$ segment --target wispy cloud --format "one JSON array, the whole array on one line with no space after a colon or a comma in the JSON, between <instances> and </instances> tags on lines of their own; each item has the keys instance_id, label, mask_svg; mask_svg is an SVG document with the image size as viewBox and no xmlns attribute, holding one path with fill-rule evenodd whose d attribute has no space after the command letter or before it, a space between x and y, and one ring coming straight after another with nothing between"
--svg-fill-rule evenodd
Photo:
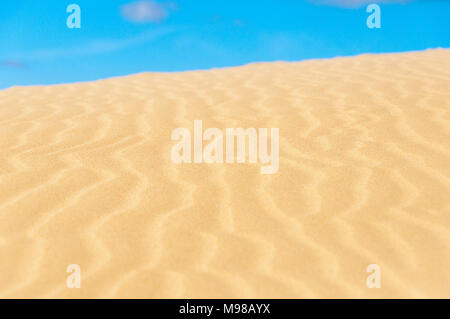
<instances>
[{"instance_id":1,"label":"wispy cloud","mask_svg":"<svg viewBox=\"0 0 450 319\"><path fill-rule=\"evenodd\" d=\"M0 67L3 67L15 69L21 69L26 68L26 66L23 62L16 60L1 60L0 63Z\"/></svg>"},{"instance_id":2,"label":"wispy cloud","mask_svg":"<svg viewBox=\"0 0 450 319\"><path fill-rule=\"evenodd\" d=\"M155 40L174 32L178 29L174 27L165 27L161 28L148 30L142 33L128 38L118 39L98 39L75 47L57 48L49 48L39 49L28 52L22 52L11 54L7 57L5 57L4 61L50 60L61 58L69 58L81 56L87 56L108 53L121 50Z\"/></svg>"},{"instance_id":3,"label":"wispy cloud","mask_svg":"<svg viewBox=\"0 0 450 319\"><path fill-rule=\"evenodd\" d=\"M245 22L243 20L239 19L234 19L233 21L233 25L239 27L243 27L245 26Z\"/></svg>"},{"instance_id":4,"label":"wispy cloud","mask_svg":"<svg viewBox=\"0 0 450 319\"><path fill-rule=\"evenodd\" d=\"M172 9L174 5L171 3L161 3L151 0L143 0L141 1L133 2L122 6L120 10L123 17L127 20L134 23L144 23L151 22L155 23L160 22L164 20L168 17L170 9Z\"/></svg>"},{"instance_id":5,"label":"wispy cloud","mask_svg":"<svg viewBox=\"0 0 450 319\"><path fill-rule=\"evenodd\" d=\"M338 6L348 8L358 8L364 5L371 3L375 3L379 4L386 3L406 3L414 0L308 0L311 2L316 4Z\"/></svg>"}]
</instances>

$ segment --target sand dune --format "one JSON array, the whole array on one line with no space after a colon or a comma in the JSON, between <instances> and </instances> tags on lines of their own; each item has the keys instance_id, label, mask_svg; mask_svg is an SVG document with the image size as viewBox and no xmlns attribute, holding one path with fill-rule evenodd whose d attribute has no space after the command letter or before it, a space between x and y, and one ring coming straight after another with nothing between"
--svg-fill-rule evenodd
<instances>
[{"instance_id":1,"label":"sand dune","mask_svg":"<svg viewBox=\"0 0 450 319\"><path fill-rule=\"evenodd\" d=\"M441 49L399 54L370 55L295 63L262 63L227 69L167 74L151 73L78 84L11 88L0 92L0 298L109 298L307 298L450 297L450 50ZM178 127L192 128L195 119L201 119L206 127L280 128L280 168L275 175L261 175L256 164L174 164L171 159L171 131ZM79 264L83 283L80 289L68 289L66 284L68 264ZM369 289L366 284L368 264L378 264L381 269L381 288Z\"/></svg>"}]
</instances>

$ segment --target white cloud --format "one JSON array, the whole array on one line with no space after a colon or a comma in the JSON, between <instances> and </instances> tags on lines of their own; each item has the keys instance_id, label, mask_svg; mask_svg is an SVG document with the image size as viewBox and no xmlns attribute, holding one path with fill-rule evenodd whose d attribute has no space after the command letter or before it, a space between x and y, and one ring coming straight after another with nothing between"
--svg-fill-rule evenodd
<instances>
[{"instance_id":1,"label":"white cloud","mask_svg":"<svg viewBox=\"0 0 450 319\"><path fill-rule=\"evenodd\" d=\"M372 3L380 4L387 3L404 3L412 1L413 0L311 0L309 1L316 4L320 4L336 6L348 8L358 8L364 5Z\"/></svg>"},{"instance_id":2,"label":"white cloud","mask_svg":"<svg viewBox=\"0 0 450 319\"><path fill-rule=\"evenodd\" d=\"M121 12L122 16L127 20L135 23L160 22L167 18L169 11L170 6L165 5L151 0L143 0L141 1L134 2L121 6Z\"/></svg>"}]
</instances>

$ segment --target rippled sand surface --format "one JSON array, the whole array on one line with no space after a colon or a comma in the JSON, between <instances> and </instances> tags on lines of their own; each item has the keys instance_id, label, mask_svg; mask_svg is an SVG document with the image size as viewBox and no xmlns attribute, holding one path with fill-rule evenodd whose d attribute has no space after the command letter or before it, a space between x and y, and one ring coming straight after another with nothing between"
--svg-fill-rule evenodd
<instances>
[{"instance_id":1,"label":"rippled sand surface","mask_svg":"<svg viewBox=\"0 0 450 319\"><path fill-rule=\"evenodd\" d=\"M0 91L0 297L113 298L257 298L450 297L450 50L442 49L400 54L370 55L293 63L262 63L233 68L169 74L148 73L87 83L39 87L18 87ZM195 119L203 120L203 127L280 128L280 169L275 175L260 175L260 164L174 164L171 159L171 131L178 127L192 128ZM67 267L70 263L81 266L82 284L80 289L66 288ZM371 263L381 267L381 289L366 288L367 267Z\"/></svg>"}]
</instances>

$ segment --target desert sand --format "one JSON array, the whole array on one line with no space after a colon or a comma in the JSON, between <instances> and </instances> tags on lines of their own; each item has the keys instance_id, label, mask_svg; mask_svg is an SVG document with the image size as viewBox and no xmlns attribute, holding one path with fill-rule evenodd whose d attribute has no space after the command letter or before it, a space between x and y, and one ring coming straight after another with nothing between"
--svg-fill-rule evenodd
<instances>
[{"instance_id":1,"label":"desert sand","mask_svg":"<svg viewBox=\"0 0 450 319\"><path fill-rule=\"evenodd\" d=\"M450 298L450 49L438 49L411 53L371 55L300 62L257 63L240 67L177 73L147 73L92 82L50 86L16 87L0 91L0 298L381 298ZM272 175L261 175L257 164L174 164L171 159L171 131L178 127L190 128L197 118L207 127L279 128L280 142L279 171ZM81 265L81 289L69 289L66 284L68 264ZM375 263L381 268L381 288L368 288L366 267Z\"/></svg>"}]
</instances>

